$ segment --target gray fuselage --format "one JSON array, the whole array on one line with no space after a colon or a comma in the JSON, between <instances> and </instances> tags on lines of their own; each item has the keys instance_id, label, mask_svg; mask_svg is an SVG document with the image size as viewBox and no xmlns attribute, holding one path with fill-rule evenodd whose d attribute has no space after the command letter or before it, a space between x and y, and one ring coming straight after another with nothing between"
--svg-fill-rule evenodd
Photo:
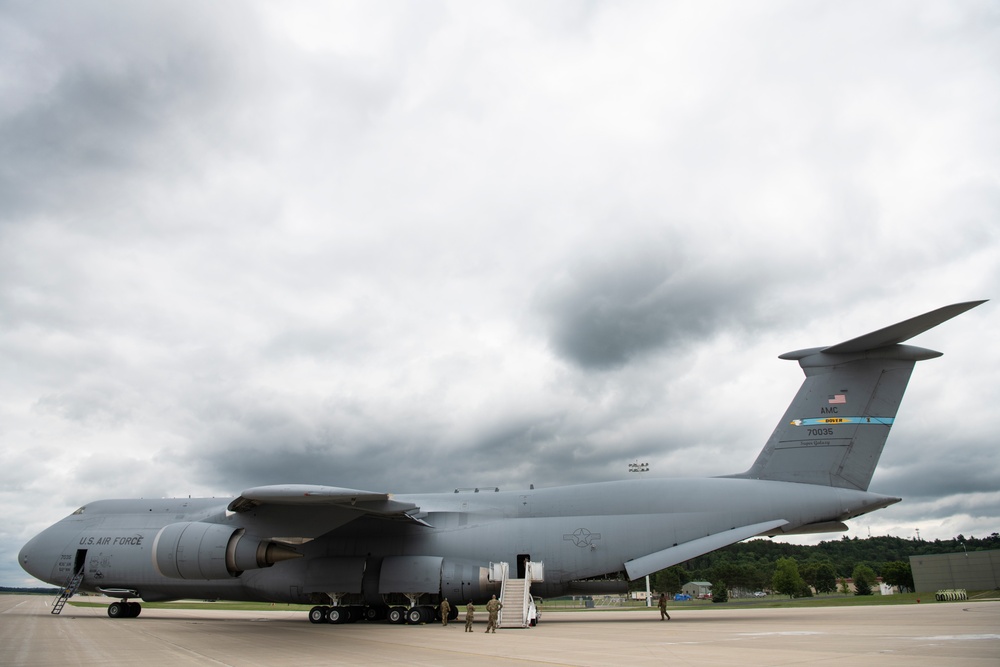
<instances>
[{"instance_id":1,"label":"gray fuselage","mask_svg":"<svg viewBox=\"0 0 1000 667\"><path fill-rule=\"evenodd\" d=\"M83 590L133 590L145 600L191 598L311 602L338 586L371 602L388 593L406 593L411 591L388 591L363 573L376 568L387 557L430 557L487 567L492 562L517 562L525 558L544 564L544 582L535 585L532 592L549 597L571 592L579 580L622 572L626 561L739 527L779 519L787 521L781 532L793 532L804 526L845 520L899 500L872 493L825 486L745 479L712 478L704 479L642 479L510 492L471 492L393 496L393 500L419 505L425 526L364 515L345 517L343 508L310 508L305 519L298 508L266 507L246 514L227 512L228 499L108 500L94 502L42 532L23 548L18 559L28 572L49 584L64 585L79 567L85 567ZM303 533L301 522L320 527L327 523L338 526L294 548L302 557L217 578L166 577L157 565L157 539L166 525L196 522L241 529L260 538L279 539ZM466 582L461 590L449 590L450 579L443 576L440 593L483 601L496 591L488 583ZM361 587L338 583L355 579ZM339 568L358 573L330 574Z\"/></svg>"}]
</instances>

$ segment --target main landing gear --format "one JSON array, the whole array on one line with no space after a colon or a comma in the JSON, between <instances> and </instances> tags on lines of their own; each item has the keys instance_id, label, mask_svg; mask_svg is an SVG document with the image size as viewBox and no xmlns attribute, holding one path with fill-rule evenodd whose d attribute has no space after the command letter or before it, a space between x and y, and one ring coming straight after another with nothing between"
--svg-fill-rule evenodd
<instances>
[{"instance_id":1,"label":"main landing gear","mask_svg":"<svg viewBox=\"0 0 1000 667\"><path fill-rule=\"evenodd\" d=\"M430 623L438 619L435 607L427 605L414 606L409 608L401 606L394 606L390 608L374 606L330 606L323 605L311 607L308 615L310 623L317 624L329 623L334 624L352 623L360 620L377 621L387 620L390 624L408 624L412 625ZM457 611L453 609L448 618L453 619L457 617Z\"/></svg>"},{"instance_id":2,"label":"main landing gear","mask_svg":"<svg viewBox=\"0 0 1000 667\"><path fill-rule=\"evenodd\" d=\"M361 620L378 620L377 608L372 608L361 606L323 606L313 606L309 612L309 619L311 623L317 624L326 623L335 624L352 623Z\"/></svg>"}]
</instances>

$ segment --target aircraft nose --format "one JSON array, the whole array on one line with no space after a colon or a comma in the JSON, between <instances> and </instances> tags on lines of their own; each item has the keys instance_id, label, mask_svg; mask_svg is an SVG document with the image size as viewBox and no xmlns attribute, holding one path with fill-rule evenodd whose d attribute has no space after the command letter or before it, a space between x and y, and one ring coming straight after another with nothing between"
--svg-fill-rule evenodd
<instances>
[{"instance_id":1,"label":"aircraft nose","mask_svg":"<svg viewBox=\"0 0 1000 667\"><path fill-rule=\"evenodd\" d=\"M34 550L34 546L38 539L37 536L27 542L20 550L18 556L18 562L24 570L33 576L37 576L33 571L33 561L32 554Z\"/></svg>"},{"instance_id":2,"label":"aircraft nose","mask_svg":"<svg viewBox=\"0 0 1000 667\"><path fill-rule=\"evenodd\" d=\"M40 546L41 540L43 534L39 534L28 541L20 550L18 556L18 561L21 566L27 573L40 580L46 581L52 570L53 563L50 558L46 559L42 556Z\"/></svg>"}]
</instances>

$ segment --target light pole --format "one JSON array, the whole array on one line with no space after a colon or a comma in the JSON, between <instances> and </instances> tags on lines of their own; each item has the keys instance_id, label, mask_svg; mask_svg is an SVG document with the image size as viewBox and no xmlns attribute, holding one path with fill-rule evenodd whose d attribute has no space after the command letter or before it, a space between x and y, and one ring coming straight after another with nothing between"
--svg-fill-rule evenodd
<instances>
[{"instance_id":1,"label":"light pole","mask_svg":"<svg viewBox=\"0 0 1000 667\"><path fill-rule=\"evenodd\" d=\"M628 464L628 473L635 473L639 474L647 472L651 469L648 462L639 463L636 459L636 461ZM645 579L646 583L646 604L647 608L652 606L650 580L649 575L646 575Z\"/></svg>"}]
</instances>

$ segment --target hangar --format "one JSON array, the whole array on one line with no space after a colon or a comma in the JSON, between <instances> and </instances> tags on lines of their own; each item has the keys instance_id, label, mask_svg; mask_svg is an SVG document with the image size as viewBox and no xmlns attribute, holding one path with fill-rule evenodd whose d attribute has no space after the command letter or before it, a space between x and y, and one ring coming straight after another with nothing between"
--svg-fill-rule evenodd
<instances>
[{"instance_id":1,"label":"hangar","mask_svg":"<svg viewBox=\"0 0 1000 667\"><path fill-rule=\"evenodd\" d=\"M1000 588L1000 550L924 555L917 555L909 557L916 592L932 592L944 589L990 590Z\"/></svg>"},{"instance_id":2,"label":"hangar","mask_svg":"<svg viewBox=\"0 0 1000 667\"><path fill-rule=\"evenodd\" d=\"M682 593L686 594L694 598L702 598L712 596L712 583L705 581L692 581L682 585Z\"/></svg>"}]
</instances>

